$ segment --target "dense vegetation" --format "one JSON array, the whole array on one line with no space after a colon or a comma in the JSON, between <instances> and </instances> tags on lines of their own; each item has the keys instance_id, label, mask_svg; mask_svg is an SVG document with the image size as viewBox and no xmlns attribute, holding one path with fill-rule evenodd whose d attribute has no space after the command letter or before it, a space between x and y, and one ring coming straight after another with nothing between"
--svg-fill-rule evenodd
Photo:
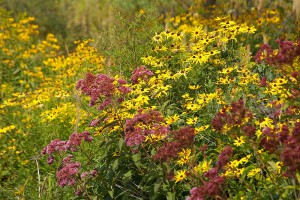
<instances>
[{"instance_id":1,"label":"dense vegetation","mask_svg":"<svg viewBox=\"0 0 300 200\"><path fill-rule=\"evenodd\" d=\"M59 0L51 4L44 1L12 1L1 1L0 18L0 113L1 117L0 126L0 199L7 199L232 199L300 199L300 123L299 119L300 77L300 28L292 13L292 1L267 1L263 4L257 4L253 1L238 1L234 4L217 1L136 1L77 1Z\"/></svg>"}]
</instances>

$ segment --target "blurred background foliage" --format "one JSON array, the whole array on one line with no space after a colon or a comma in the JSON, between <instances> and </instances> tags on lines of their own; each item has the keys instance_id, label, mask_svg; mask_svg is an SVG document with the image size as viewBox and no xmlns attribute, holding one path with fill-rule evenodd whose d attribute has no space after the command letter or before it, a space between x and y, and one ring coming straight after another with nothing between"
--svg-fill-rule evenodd
<instances>
[{"instance_id":1,"label":"blurred background foliage","mask_svg":"<svg viewBox=\"0 0 300 200\"><path fill-rule=\"evenodd\" d=\"M151 14L153 18L159 15L164 15L169 12L178 13L188 9L192 2L191 0L186 1L174 0L170 1L156 0L152 1L148 0L138 0L140 1L129 0L125 1L121 0L79 0L75 1L69 0L55 0L51 1L37 0L1 0L0 5L1 7L11 11L15 17L25 12L30 16L36 17L35 18L40 27L41 37L45 36L49 33L53 33L62 43L72 47L72 42L75 40L89 38L94 38L98 36L99 31L103 29L103 26L110 26L114 24L115 17L121 14L124 17L129 20L134 18L136 12L146 9L150 9L152 10Z\"/></svg>"},{"instance_id":2,"label":"blurred background foliage","mask_svg":"<svg viewBox=\"0 0 300 200\"><path fill-rule=\"evenodd\" d=\"M53 33L64 47L70 49L75 49L74 41L79 39L96 38L103 34L108 33L102 30L109 27L112 29L115 26L122 30L120 19L121 15L128 23L135 19L136 14L142 11L149 10L147 14L151 17L152 23L157 23L160 18L162 23L166 19L181 13L186 13L191 10L199 13L209 18L213 10L219 10L219 14L230 14L237 17L256 9L260 12L265 8L274 8L278 10L287 17L285 20L290 20L293 14L292 9L293 0L232 0L228 1L206 0L199 0L195 1L191 0L171 0L167 1L161 0L141 0L137 1L133 0L78 0L74 1L70 0L53 0L49 1L39 0L0 0L0 7L12 12L13 17L17 17L22 13L27 13L27 15L35 17L36 22L39 26L40 32L40 36L44 38L49 33ZM143 25L149 27L153 25L144 23ZM123 24L123 26L128 26L128 24ZM120 34L117 31L115 35ZM167 23L164 27L167 28Z\"/></svg>"}]
</instances>

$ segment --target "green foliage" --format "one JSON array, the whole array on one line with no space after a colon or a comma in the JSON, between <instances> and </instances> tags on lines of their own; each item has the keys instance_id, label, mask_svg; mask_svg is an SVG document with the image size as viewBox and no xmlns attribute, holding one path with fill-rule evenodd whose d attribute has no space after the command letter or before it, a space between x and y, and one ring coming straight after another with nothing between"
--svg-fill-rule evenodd
<instances>
[{"instance_id":1,"label":"green foliage","mask_svg":"<svg viewBox=\"0 0 300 200\"><path fill-rule=\"evenodd\" d=\"M149 8L150 9L141 10L132 16L121 15L118 10L110 7L108 19L111 22L102 26L99 30L99 34L97 37L97 47L102 53L106 59L106 63L108 66L109 73L115 74L116 73L121 74L129 78L132 70L139 66L141 62L140 59L145 53L150 51L151 37L157 32L161 31L163 28L157 19L158 17L154 10Z\"/></svg>"}]
</instances>

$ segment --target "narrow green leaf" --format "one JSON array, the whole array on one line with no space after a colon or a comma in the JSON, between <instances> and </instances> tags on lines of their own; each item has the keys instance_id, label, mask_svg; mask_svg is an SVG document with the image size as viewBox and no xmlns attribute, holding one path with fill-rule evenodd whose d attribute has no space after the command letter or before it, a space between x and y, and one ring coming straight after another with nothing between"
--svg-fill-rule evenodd
<instances>
[{"instance_id":1,"label":"narrow green leaf","mask_svg":"<svg viewBox=\"0 0 300 200\"><path fill-rule=\"evenodd\" d=\"M124 142L124 139L122 138L120 138L118 143L119 147L119 150L121 150L123 146Z\"/></svg>"},{"instance_id":2,"label":"narrow green leaf","mask_svg":"<svg viewBox=\"0 0 300 200\"><path fill-rule=\"evenodd\" d=\"M131 170L126 173L123 175L127 178L131 178L132 174L132 171Z\"/></svg>"},{"instance_id":3,"label":"narrow green leaf","mask_svg":"<svg viewBox=\"0 0 300 200\"><path fill-rule=\"evenodd\" d=\"M154 185L154 193L157 193L162 183L163 179L162 178L158 178Z\"/></svg>"},{"instance_id":4,"label":"narrow green leaf","mask_svg":"<svg viewBox=\"0 0 300 200\"><path fill-rule=\"evenodd\" d=\"M118 166L119 162L118 160L119 159L115 160L112 167L113 171L115 171Z\"/></svg>"}]
</instances>

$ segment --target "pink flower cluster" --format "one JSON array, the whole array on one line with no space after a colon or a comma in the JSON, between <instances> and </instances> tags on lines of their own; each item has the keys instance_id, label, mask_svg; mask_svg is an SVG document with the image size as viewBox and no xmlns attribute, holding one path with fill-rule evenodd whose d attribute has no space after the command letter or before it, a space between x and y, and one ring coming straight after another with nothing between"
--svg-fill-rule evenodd
<instances>
[{"instance_id":1,"label":"pink flower cluster","mask_svg":"<svg viewBox=\"0 0 300 200\"><path fill-rule=\"evenodd\" d=\"M291 41L285 41L282 39L277 39L276 41L279 47L278 51L274 51L271 47L270 45L266 44L262 45L262 46L255 56L254 58L256 62L261 63L261 62L265 62L270 65L276 65L280 66L283 64L292 64L295 58L300 55L300 38L295 44Z\"/></svg>"},{"instance_id":2,"label":"pink flower cluster","mask_svg":"<svg viewBox=\"0 0 300 200\"><path fill-rule=\"evenodd\" d=\"M223 151L219 154L216 168L217 170L221 170L227 163L229 160L229 158L232 154L233 156L233 150L231 146L226 146Z\"/></svg>"},{"instance_id":3,"label":"pink flower cluster","mask_svg":"<svg viewBox=\"0 0 300 200\"><path fill-rule=\"evenodd\" d=\"M245 107L244 103L245 102L241 99L236 102L233 102L229 108L227 107L222 108L222 110L216 114L211 123L213 128L219 131L221 131L223 127L225 124L232 125L241 125L243 121L244 118L249 117L247 118L252 118L253 116L251 112Z\"/></svg>"},{"instance_id":4,"label":"pink flower cluster","mask_svg":"<svg viewBox=\"0 0 300 200\"><path fill-rule=\"evenodd\" d=\"M112 97L116 90L117 90L122 94L126 94L130 92L131 90L129 87L123 86L128 83L123 79L118 79L118 86L114 85L114 83L115 79L108 76L104 74L98 74L97 76L90 73L87 73L85 79L82 79L77 82L76 89L80 89L83 93L91 97L90 101L90 105L91 107L95 105L95 104L99 102L101 103L98 109L101 110L112 103Z\"/></svg>"},{"instance_id":5,"label":"pink flower cluster","mask_svg":"<svg viewBox=\"0 0 300 200\"><path fill-rule=\"evenodd\" d=\"M47 160L48 164L52 164L54 160L53 153L57 152L68 151L66 150L76 151L78 146L81 144L82 140L89 142L93 140L93 137L91 137L89 132L84 132L80 133L72 133L67 141L64 141L57 139L54 140L43 149L41 153L44 155L46 154L49 155Z\"/></svg>"},{"instance_id":6,"label":"pink flower cluster","mask_svg":"<svg viewBox=\"0 0 300 200\"><path fill-rule=\"evenodd\" d=\"M125 141L127 146L133 146L138 145L143 142L145 141L147 135L158 135L162 136L167 134L169 131L169 127L165 125L161 124L165 121L163 117L159 111L151 110L149 110L145 112L142 111L144 110L138 110L138 114L133 117L132 119L128 119L126 122L125 127Z\"/></svg>"},{"instance_id":7,"label":"pink flower cluster","mask_svg":"<svg viewBox=\"0 0 300 200\"><path fill-rule=\"evenodd\" d=\"M199 187L195 187L190 190L190 196L186 199L189 200L204 200L208 198L217 198L223 199L222 196L222 185L225 184L225 176L220 176L218 175L222 168L227 164L230 155L231 157L233 153L233 152L232 148L230 146L226 146L225 148L219 155L216 167L210 169L208 172L204 173L204 177L208 179L207 181L203 181L203 185Z\"/></svg>"},{"instance_id":8,"label":"pink flower cluster","mask_svg":"<svg viewBox=\"0 0 300 200\"><path fill-rule=\"evenodd\" d=\"M211 178L209 181L205 182L202 186L198 187L193 187L190 191L190 196L186 199L189 200L205 200L210 197L215 197L220 196L219 194L221 193L222 189L222 185L223 185L225 181L225 177L223 176L218 176L216 171L211 169L210 171L205 174L207 174L209 173Z\"/></svg>"},{"instance_id":9,"label":"pink flower cluster","mask_svg":"<svg viewBox=\"0 0 300 200\"><path fill-rule=\"evenodd\" d=\"M287 125L283 124L280 130L274 128L272 129L268 127L264 128L262 135L262 138L260 144L268 151L279 156L279 154L283 163L287 168L284 174L289 177L295 177L296 173L300 171L300 157L299 153L300 149L300 123L297 121L292 129Z\"/></svg>"},{"instance_id":10,"label":"pink flower cluster","mask_svg":"<svg viewBox=\"0 0 300 200\"><path fill-rule=\"evenodd\" d=\"M87 73L85 79L82 79L77 82L76 89L80 89L83 93L91 97L90 104L90 106L94 106L99 98L100 98L100 95L104 95L105 97L109 97L114 93L115 89L115 87L113 83L114 79L107 76L108 75L100 74L96 76L90 73Z\"/></svg>"},{"instance_id":11,"label":"pink flower cluster","mask_svg":"<svg viewBox=\"0 0 300 200\"><path fill-rule=\"evenodd\" d=\"M177 156L180 151L184 148L186 148L194 143L195 131L195 129L191 127L185 127L178 130L171 131L169 135L170 137L169 139L174 140L164 144L163 146L159 148L154 156L154 159L157 160L166 161Z\"/></svg>"},{"instance_id":12,"label":"pink flower cluster","mask_svg":"<svg viewBox=\"0 0 300 200\"><path fill-rule=\"evenodd\" d=\"M149 77L154 75L152 71L148 69L144 66L140 66L142 67L137 68L132 72L131 81L134 85L135 84L139 83L139 78L140 78L145 81L149 78L147 77Z\"/></svg>"},{"instance_id":13,"label":"pink flower cluster","mask_svg":"<svg viewBox=\"0 0 300 200\"><path fill-rule=\"evenodd\" d=\"M76 178L79 172L79 169L81 165L79 162L71 162L70 159L66 159L62 164L62 167L57 171L56 175L59 186L63 187L67 185L71 186L75 184L76 182ZM68 156L67 158L69 158Z\"/></svg>"},{"instance_id":14,"label":"pink flower cluster","mask_svg":"<svg viewBox=\"0 0 300 200\"><path fill-rule=\"evenodd\" d=\"M294 127L290 135L288 135L289 131L289 130L286 126L283 130L283 127L280 136L282 137L278 139L281 139L284 143L284 148L281 155L281 159L284 165L288 167L288 169L285 173L285 175L291 177L295 177L296 172L300 172L300 154L299 156L300 148L300 123L296 122Z\"/></svg>"}]
</instances>

